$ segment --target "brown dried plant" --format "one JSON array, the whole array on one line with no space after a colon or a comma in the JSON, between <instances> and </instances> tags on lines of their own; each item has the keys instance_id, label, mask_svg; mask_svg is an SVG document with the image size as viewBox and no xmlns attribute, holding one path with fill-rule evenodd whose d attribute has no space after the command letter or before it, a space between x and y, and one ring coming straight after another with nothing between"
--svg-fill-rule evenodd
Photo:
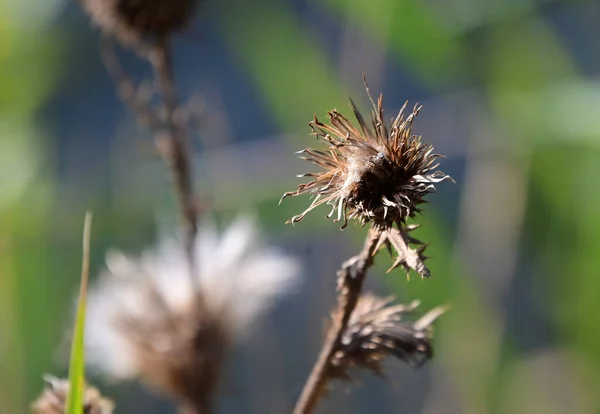
<instances>
[{"instance_id":1,"label":"brown dried plant","mask_svg":"<svg viewBox=\"0 0 600 414\"><path fill-rule=\"evenodd\" d=\"M327 217L337 216L334 221L344 220L342 228L346 227L349 219L356 219L363 224L371 222L379 228L388 229L395 223L400 225L420 211L418 205L424 202L424 196L436 190L434 184L451 178L437 169L439 154L433 154L433 145L422 143L421 137L412 134L412 125L421 108L417 104L409 115L405 117L406 102L389 126L384 119L382 94L376 105L371 98L373 108L369 125L351 99L350 105L358 124L358 129L343 115L335 109L328 113L330 125L321 122L316 116L309 124L316 138L328 146L323 149L307 148L299 152L302 158L322 167L322 171L304 174L300 177L313 177L312 181L300 185L296 191L285 193L282 198L304 194L311 194L314 200L305 211L293 217L289 222L294 223L301 221L307 213L323 203L333 207Z\"/></svg>"},{"instance_id":2,"label":"brown dried plant","mask_svg":"<svg viewBox=\"0 0 600 414\"><path fill-rule=\"evenodd\" d=\"M103 61L123 100L134 112L141 123L149 126L155 138L156 148L171 171L183 229L186 282L192 299L186 302L185 310L175 312L164 304L163 291L149 280L139 277L140 268L133 278L122 282L122 287L132 283L135 289L123 288L135 299L141 300L136 304L147 308L146 318L134 312L130 303L117 308L118 317L108 323L101 316L102 311L110 315L112 311L101 304L95 307L90 301L90 316L97 315L88 325L99 324L95 336L102 343L118 337L113 328L127 335L126 345L137 352L133 355L120 348L113 351L135 359L136 373L165 392L179 398L182 412L208 413L217 387L221 364L226 349L228 329L223 320L210 311L204 290L197 286L199 277L196 257L197 223L197 203L195 198L186 121L181 115L185 111L179 100L173 70L171 38L192 20L199 0L81 0L86 12L103 33L101 48ZM150 106L149 100L142 99L136 84L122 67L114 49L115 42L134 51L140 58L147 61L153 69L153 84L157 87L158 108ZM158 269L143 269L152 273ZM102 342L103 333L109 338Z\"/></svg>"},{"instance_id":3,"label":"brown dried plant","mask_svg":"<svg viewBox=\"0 0 600 414\"><path fill-rule=\"evenodd\" d=\"M413 217L422 210L417 206L423 203L426 195L435 191L435 184L452 178L437 169L441 155L433 153L433 146L422 142L422 138L412 133L413 122L421 107L416 105L411 113L405 117L406 102L389 126L384 120L383 99L381 94L376 105L372 99L365 78L365 85L373 108L369 125L352 100L350 106L358 123L358 129L346 117L336 110L328 111L330 125L320 122L316 116L309 124L316 139L328 145L324 149L307 148L299 152L302 158L321 167L321 171L304 174L299 177L313 177L312 181L299 185L296 191L285 193L281 199L309 193L314 199L305 211L291 218L288 223L299 223L310 211L323 204L333 206L327 218L335 216L334 223L343 219L342 229L346 227L349 219L355 219L363 225L370 223L380 232L377 248L385 247L396 252L397 257L390 270L401 266L408 272L412 268L422 277L430 277L430 272L424 263L425 259L424 252L426 245L408 234L418 225L407 225L406 220Z\"/></svg>"},{"instance_id":4,"label":"brown dried plant","mask_svg":"<svg viewBox=\"0 0 600 414\"><path fill-rule=\"evenodd\" d=\"M130 356L137 359L141 378L159 392L172 396L189 412L207 414L212 412L213 400L216 394L225 360L230 344L230 329L226 318L208 309L203 309L204 301L196 299L180 312L175 312L169 308L155 285L148 285L147 296L149 311L145 316L132 315L123 312L115 323L115 327L125 334L131 347L136 352Z\"/></svg>"},{"instance_id":5,"label":"brown dried plant","mask_svg":"<svg viewBox=\"0 0 600 414\"><path fill-rule=\"evenodd\" d=\"M62 414L65 412L67 397L69 392L70 384L68 380L60 379L50 375L44 375L44 380L46 383L46 387L38 398L32 405L32 412L35 414ZM113 402L103 397L97 389L91 386L86 386L83 401L83 407L82 412L86 414L112 414L114 407Z\"/></svg>"},{"instance_id":6,"label":"brown dried plant","mask_svg":"<svg viewBox=\"0 0 600 414\"><path fill-rule=\"evenodd\" d=\"M152 42L164 38L185 27L190 21L199 2L199 0L80 0L95 24L99 26L104 33L114 37L122 44L135 47L142 42Z\"/></svg>"},{"instance_id":7,"label":"brown dried plant","mask_svg":"<svg viewBox=\"0 0 600 414\"><path fill-rule=\"evenodd\" d=\"M101 53L106 68L116 85L123 101L135 112L140 123L149 125L155 138L156 147L170 169L173 177L173 185L178 202L185 235L191 280L196 265L193 261L193 254L197 224L197 203L195 198L186 125L181 115L184 111L179 101L173 71L171 37L193 18L199 0L82 0L84 9L90 17L102 30ZM160 99L160 108L153 108L139 95L139 89L121 66L113 45L113 40L134 50L139 57L149 62L152 67L154 80Z\"/></svg>"},{"instance_id":8,"label":"brown dried plant","mask_svg":"<svg viewBox=\"0 0 600 414\"><path fill-rule=\"evenodd\" d=\"M363 78L373 108L369 125L351 99L350 106L358 123L358 128L336 109L328 113L330 124L322 123L316 116L309 124L317 140L326 144L324 149L306 148L300 152L303 158L321 167L321 171L300 175L311 177L312 181L299 185L296 191L285 193L282 198L308 194L314 199L304 212L291 218L288 223L297 223L319 205L326 204L332 206L327 218L334 216L336 222L343 220L342 230L352 218L363 225L372 224L361 252L343 263L338 273L338 291L337 306L332 315L332 321L320 353L295 407L294 414L312 413L327 389L328 380L336 373L332 369L338 366L337 375L345 375L347 366L354 364L363 365L377 371L379 362L391 352L402 359L431 354L428 340L417 337L426 333L422 330L410 329L403 325L393 324L394 330L381 330L374 336L367 335L355 325L369 316L364 311L367 305L378 307L377 319L370 320L367 331L382 327L379 323L391 325L399 315L399 308L385 308L385 303L361 298L362 287L368 270L373 263L375 254L383 247L397 256L390 270L401 266L408 272L412 269L423 278L431 276L426 265L424 251L427 245L408 234L418 226L406 223L408 218L415 218L426 195L435 191L435 184L451 178L437 169L439 155L434 153L432 145L423 143L421 137L412 133L413 122L421 107L416 105L411 113L405 117L406 103L389 125L385 121L381 94L376 105L370 95L366 79ZM344 347L344 341L351 343L355 340L357 354ZM356 307L362 300L362 305L356 314ZM358 335L350 338L353 332Z\"/></svg>"},{"instance_id":9,"label":"brown dried plant","mask_svg":"<svg viewBox=\"0 0 600 414\"><path fill-rule=\"evenodd\" d=\"M329 376L351 381L350 368L362 368L370 370L379 376L383 377L383 361L389 356L393 356L415 367L420 367L433 356L433 348L431 342L433 334L431 324L445 312L446 308L438 307L431 310L416 321L404 321L405 315L414 313L420 303L416 300L407 305L392 304L394 297L383 298L367 292L360 297L334 355L331 361Z\"/></svg>"},{"instance_id":10,"label":"brown dried plant","mask_svg":"<svg viewBox=\"0 0 600 414\"><path fill-rule=\"evenodd\" d=\"M299 266L295 259L263 244L255 222L246 218L240 218L232 223L223 234L219 236L209 225L201 228L195 254L199 266L192 284L188 278L185 250L177 240L165 239L155 248L145 251L140 257L132 258L116 251L109 252L106 260L107 268L90 291L88 302L88 320L86 326L86 352L90 365L108 378L117 381L142 380L156 391L174 398L179 402L182 412L197 414L211 413L223 370L232 345L241 343L278 299L293 290L298 282Z\"/></svg>"}]
</instances>

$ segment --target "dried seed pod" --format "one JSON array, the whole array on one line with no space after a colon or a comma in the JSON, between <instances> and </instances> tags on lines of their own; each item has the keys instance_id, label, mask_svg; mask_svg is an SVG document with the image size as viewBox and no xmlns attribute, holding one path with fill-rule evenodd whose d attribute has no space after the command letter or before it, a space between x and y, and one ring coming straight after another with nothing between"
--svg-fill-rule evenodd
<instances>
[{"instance_id":1,"label":"dried seed pod","mask_svg":"<svg viewBox=\"0 0 600 414\"><path fill-rule=\"evenodd\" d=\"M50 375L45 375L44 379L46 383L46 387L38 398L32 405L32 412L35 414L61 414L65 413L65 407L70 385L69 381L57 378ZM100 392L95 388L90 386L86 386L82 411L86 414L113 414L114 405L111 401L101 396Z\"/></svg>"},{"instance_id":2,"label":"dried seed pod","mask_svg":"<svg viewBox=\"0 0 600 414\"><path fill-rule=\"evenodd\" d=\"M257 230L253 222L246 219L240 219L230 226L222 237L206 226L199 230L195 254L197 271L194 279L190 279L188 264L183 244L170 240L165 241L157 248L145 253L138 259L131 259L115 251L107 257L107 270L89 294L86 333L86 347L89 363L109 377L118 380L141 379L156 389L177 399L184 404L195 407L208 407L214 396L228 350L236 340L242 340L278 297L288 293L298 281L299 267L296 260L260 243Z\"/></svg>"},{"instance_id":3,"label":"dried seed pod","mask_svg":"<svg viewBox=\"0 0 600 414\"><path fill-rule=\"evenodd\" d=\"M91 17L93 22L99 26L103 32L112 36L125 45L133 44L142 40L151 41L163 38L185 27L192 19L199 1L195 0L81 0L86 11Z\"/></svg>"},{"instance_id":4,"label":"dried seed pod","mask_svg":"<svg viewBox=\"0 0 600 414\"><path fill-rule=\"evenodd\" d=\"M414 301L408 305L392 305L393 298L381 298L369 293L361 296L352 314L349 322L331 362L330 376L350 380L349 369L355 367L366 368L382 377L382 363L390 355L417 367L422 365L433 356L431 324L446 310L442 307L433 309L415 322L406 322L402 320L405 315L414 311L419 305L419 301Z\"/></svg>"},{"instance_id":5,"label":"dried seed pod","mask_svg":"<svg viewBox=\"0 0 600 414\"><path fill-rule=\"evenodd\" d=\"M294 223L301 221L307 213L323 203L333 207L327 218L335 216L334 222L343 220L345 228L349 219L356 219L363 224L370 222L386 230L395 223L400 225L420 211L418 207L424 200L424 196L436 190L434 184L451 178L437 169L440 155L434 154L432 145L422 143L421 137L412 134L412 124L421 107L416 105L408 116L404 115L406 103L388 127L384 119L382 99L381 94L376 105L372 99L373 110L369 125L351 99L350 104L359 127L355 127L346 117L336 110L329 111L329 125L322 122L316 117L309 123L317 139L328 146L322 149L305 149L299 152L302 158L322 167L321 171L302 175L306 177L312 177L312 181L300 185L296 191L285 193L282 198L310 193L314 198L309 207L302 213L293 217L289 222Z\"/></svg>"}]
</instances>

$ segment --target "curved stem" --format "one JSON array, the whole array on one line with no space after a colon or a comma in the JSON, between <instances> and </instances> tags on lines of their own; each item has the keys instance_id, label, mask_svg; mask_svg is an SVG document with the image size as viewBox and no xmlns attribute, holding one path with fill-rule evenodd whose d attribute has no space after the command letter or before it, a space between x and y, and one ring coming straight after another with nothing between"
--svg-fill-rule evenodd
<instances>
[{"instance_id":1,"label":"curved stem","mask_svg":"<svg viewBox=\"0 0 600 414\"><path fill-rule=\"evenodd\" d=\"M363 283L368 270L373 263L373 258L377 248L381 231L371 228L360 253L343 263L341 268L338 272L338 297L337 306L333 316L333 320L318 358L305 385L300 397L294 409L293 414L309 414L313 412L321 398L325 393L329 377L329 364L337 349L342 336L348 324L351 315L361 294Z\"/></svg>"}]
</instances>

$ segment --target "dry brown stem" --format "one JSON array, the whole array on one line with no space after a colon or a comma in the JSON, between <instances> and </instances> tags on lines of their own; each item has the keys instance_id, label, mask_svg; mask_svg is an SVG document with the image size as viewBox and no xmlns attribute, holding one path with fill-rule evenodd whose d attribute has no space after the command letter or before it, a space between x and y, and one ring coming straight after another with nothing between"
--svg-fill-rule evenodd
<instances>
[{"instance_id":1,"label":"dry brown stem","mask_svg":"<svg viewBox=\"0 0 600 414\"><path fill-rule=\"evenodd\" d=\"M334 355L356 305L361 294L363 284L367 271L373 263L373 258L377 248L381 232L374 227L370 229L361 252L343 263L341 268L338 272L338 294L337 307L333 315L333 320L318 358L305 385L300 397L294 409L293 414L309 414L313 412L322 396L325 394L330 376L329 372L331 361Z\"/></svg>"},{"instance_id":2,"label":"dry brown stem","mask_svg":"<svg viewBox=\"0 0 600 414\"><path fill-rule=\"evenodd\" d=\"M167 147L163 149L162 154L165 160L170 166L173 175L174 185L180 208L185 231L185 241L191 275L195 274L194 247L197 230L197 221L196 204L194 199L191 166L189 159L188 144L186 140L186 131L180 116L178 120L178 100L173 75L173 68L169 38L163 38L157 44L151 55L151 61L160 93L163 99L168 137L167 138Z\"/></svg>"},{"instance_id":3,"label":"dry brown stem","mask_svg":"<svg viewBox=\"0 0 600 414\"><path fill-rule=\"evenodd\" d=\"M115 51L113 39L108 36L103 36L100 43L100 54L104 65L109 75L117 88L120 97L130 108L135 114L140 124L150 127L153 130L160 130L162 126L160 116L154 109L149 107L149 101L152 95L147 93L142 86L138 87L131 77L127 73L120 63ZM141 56L147 59L147 52Z\"/></svg>"},{"instance_id":4,"label":"dry brown stem","mask_svg":"<svg viewBox=\"0 0 600 414\"><path fill-rule=\"evenodd\" d=\"M193 190L192 171L187 142L185 121L183 115L183 108L179 105L173 73L173 65L171 57L171 48L169 38L164 37L154 45L138 44L135 51L140 58L148 60L152 65L156 87L162 99L162 107L160 112L149 106L151 96L145 97L140 90L122 67L115 52L112 39L105 37L100 44L101 55L105 66L117 88L121 98L135 113L140 123L149 126L155 136L157 148L172 172L174 187L179 207L183 225L186 250L189 265L191 281L196 281L193 275L196 269L193 252L197 230L197 210Z\"/></svg>"}]
</instances>

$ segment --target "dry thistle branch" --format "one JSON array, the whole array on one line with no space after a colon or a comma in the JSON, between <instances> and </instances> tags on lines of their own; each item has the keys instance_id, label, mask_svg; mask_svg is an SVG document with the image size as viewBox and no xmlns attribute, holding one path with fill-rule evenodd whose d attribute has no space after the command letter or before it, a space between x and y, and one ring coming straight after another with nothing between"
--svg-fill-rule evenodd
<instances>
[{"instance_id":1,"label":"dry thistle branch","mask_svg":"<svg viewBox=\"0 0 600 414\"><path fill-rule=\"evenodd\" d=\"M154 71L154 75L163 98L168 136L166 141L168 146L162 148L162 154L165 160L170 166L173 176L174 184L180 207L185 229L185 238L190 270L190 274L195 273L194 252L195 237L197 232L197 210L194 198L191 166L185 131L185 127L177 116L178 102L173 75L173 69L169 39L165 37L159 40L150 58Z\"/></svg>"},{"instance_id":2,"label":"dry thistle branch","mask_svg":"<svg viewBox=\"0 0 600 414\"><path fill-rule=\"evenodd\" d=\"M149 102L151 97L142 86L138 87L120 64L114 48L114 43L110 37L105 35L101 37L100 46L100 54L104 65L108 73L116 87L120 97L133 111L137 117L139 123L149 127L153 130L160 130L162 127L162 122L159 113L149 106Z\"/></svg>"},{"instance_id":3,"label":"dry thistle branch","mask_svg":"<svg viewBox=\"0 0 600 414\"><path fill-rule=\"evenodd\" d=\"M197 207L194 195L191 164L187 139L187 124L177 95L171 55L171 37L191 20L199 0L81 0L86 11L103 32L101 52L104 63L124 102L133 109L140 123L148 125L154 135L156 148L170 169L181 218L185 247L182 257L179 250L171 252L179 264L184 256L187 267L185 306L171 304L165 297L173 293L157 285L153 278L139 278L139 273L162 274L158 269L145 269L129 266L126 259L119 262L123 267L119 271L134 276L119 285L135 304L117 303L116 309L109 311L103 305L111 299L96 296L91 308L96 314L96 322L106 330L90 328L93 336L101 346L124 345L112 352L123 352L126 347L132 360L126 362L113 354L116 371L121 362L127 372L114 375L129 378L139 376L154 384L157 388L178 398L184 412L201 413L210 412L229 338L229 320L211 307L212 300L201 285L201 272L197 268L196 258L203 252L196 250L197 230ZM120 64L113 47L112 40L134 51L140 59L147 61L152 67L154 84L160 102L157 109L150 106L151 95L145 99ZM172 289L181 289L183 282L171 273L172 283L178 285ZM138 305L146 308L145 315L140 315L130 308ZM112 314L116 319L106 320L101 311ZM155 263L160 269L161 263Z\"/></svg>"},{"instance_id":4,"label":"dry thistle branch","mask_svg":"<svg viewBox=\"0 0 600 414\"><path fill-rule=\"evenodd\" d=\"M321 398L326 394L329 380L335 378L351 380L348 369L357 366L366 367L382 377L381 362L390 354L406 362L419 367L433 355L431 344L432 333L430 327L433 322L446 311L447 307L437 307L430 311L413 323L400 322L402 315L414 310L419 306L419 301L414 301L408 305L390 305L391 299L382 299L369 294L361 295L363 282L377 252L379 242L383 236L381 230L372 227L369 232L362 250L359 254L346 261L338 272L338 304L332 315L332 322L321 351L294 410L294 414L308 414L313 412Z\"/></svg>"},{"instance_id":5,"label":"dry thistle branch","mask_svg":"<svg viewBox=\"0 0 600 414\"><path fill-rule=\"evenodd\" d=\"M101 55L106 68L116 86L123 101L133 110L141 124L147 125L154 131L157 148L172 171L174 185L184 225L186 245L191 259L197 224L196 204L194 200L191 164L189 160L185 123L183 119L183 111L178 102L173 74L169 40L165 38L153 45L137 45L136 50L139 56L149 61L153 68L155 82L162 97L164 107L162 111L157 111L150 107L148 103L149 99L144 97L120 64L115 52L111 39L105 35L101 41ZM195 268L195 264L190 262L191 272Z\"/></svg>"},{"instance_id":6,"label":"dry thistle branch","mask_svg":"<svg viewBox=\"0 0 600 414\"><path fill-rule=\"evenodd\" d=\"M176 91L171 54L170 38L166 35L151 43L136 42L133 47L139 57L148 61L153 68L154 82L162 99L162 108L157 110L149 106L149 99L142 96L139 89L120 64L110 37L107 35L102 38L100 48L103 63L116 86L121 98L135 113L140 124L148 125L154 134L157 149L171 170L174 188L180 210L190 271L190 280L196 280L192 275L196 270L193 253L197 230L197 204L195 200L192 176L192 167L190 161L183 107L179 103Z\"/></svg>"},{"instance_id":7,"label":"dry thistle branch","mask_svg":"<svg viewBox=\"0 0 600 414\"><path fill-rule=\"evenodd\" d=\"M327 389L328 372L331 361L334 356L340 341L346 329L352 313L359 299L366 274L369 268L373 263L373 259L380 236L380 231L375 228L371 228L360 253L346 261L338 272L338 300L337 307L333 314L332 323L319 356L306 383L294 410L294 414L301 414L312 413Z\"/></svg>"},{"instance_id":8,"label":"dry thistle branch","mask_svg":"<svg viewBox=\"0 0 600 414\"><path fill-rule=\"evenodd\" d=\"M329 112L329 125L321 122L316 116L309 124L315 137L327 146L322 149L307 148L299 152L304 159L321 167L321 171L300 175L313 180L299 185L296 191L286 192L281 198L306 194L313 196L311 204L302 213L291 218L288 222L293 224L302 221L306 214L322 204L331 205L331 210L327 217L336 216L334 223L343 220L342 230L346 227L349 220L354 219L363 225L373 223L361 253L345 262L338 273L338 302L323 347L294 410L294 414L311 414L326 390L329 378L335 375L335 364L344 364L344 349L341 338L348 333L348 325L360 297L364 279L376 253L385 245L391 255L395 250L397 257L390 270L401 266L408 272L412 269L423 278L431 276L425 263L425 244L408 234L418 226L407 224L407 219L415 217L426 195L435 191L435 184L451 178L437 169L439 155L433 153L433 145L421 143L421 137L412 134L412 124L421 107L416 105L408 116L404 116L405 104L389 126L384 120L382 94L374 103L364 77L366 90L373 107L369 125L351 99L350 106L358 123L358 128L336 109ZM379 361L386 352L395 352L400 358L417 353L425 344L416 337L424 332L414 327L408 331L415 334L411 337L406 331L389 333L387 348L380 347L377 353L369 355ZM389 317L388 324L393 321L399 308L381 310L383 316ZM373 368L376 360L370 359Z\"/></svg>"}]
</instances>

